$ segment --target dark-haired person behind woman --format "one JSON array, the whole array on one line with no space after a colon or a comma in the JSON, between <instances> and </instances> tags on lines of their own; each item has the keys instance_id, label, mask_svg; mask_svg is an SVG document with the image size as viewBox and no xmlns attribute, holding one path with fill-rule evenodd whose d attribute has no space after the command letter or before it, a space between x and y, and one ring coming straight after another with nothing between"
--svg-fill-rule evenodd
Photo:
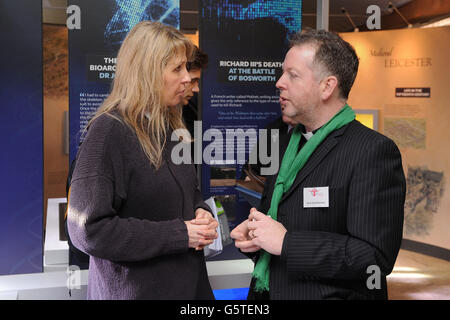
<instances>
[{"instance_id":1,"label":"dark-haired person behind woman","mask_svg":"<svg viewBox=\"0 0 450 320\"><path fill-rule=\"evenodd\" d=\"M72 180L68 208L68 230L74 245L90 256L88 291L88 299L214 299L209 283L202 249L217 237L216 228L218 224L201 198L193 165L186 164L176 165L171 160L171 150L177 142L171 142L171 135L177 129L184 128L181 117L181 104L185 87L191 80L186 69L186 62L192 51L192 43L177 30L159 23L146 21L138 24L129 32L118 53L116 74L111 93L89 123L86 137L77 154L77 161Z\"/></svg>"}]
</instances>

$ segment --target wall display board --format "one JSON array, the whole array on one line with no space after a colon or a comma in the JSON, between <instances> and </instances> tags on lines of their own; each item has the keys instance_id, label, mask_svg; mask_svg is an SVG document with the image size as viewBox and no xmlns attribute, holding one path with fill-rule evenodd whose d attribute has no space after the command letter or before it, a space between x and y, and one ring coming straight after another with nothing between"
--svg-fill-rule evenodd
<instances>
[{"instance_id":1,"label":"wall display board","mask_svg":"<svg viewBox=\"0 0 450 320\"><path fill-rule=\"evenodd\" d=\"M43 262L43 115L42 92L42 1L15 0L17 1L0 1L0 38L2 42L0 53L0 143L1 147L0 158L0 176L2 188L0 194L0 275L42 272Z\"/></svg>"},{"instance_id":2,"label":"wall display board","mask_svg":"<svg viewBox=\"0 0 450 320\"><path fill-rule=\"evenodd\" d=\"M450 250L450 234L448 230L450 223L450 131L447 124L450 118L448 80L450 69L448 59L450 48L450 27L352 33L340 34L354 46L360 59L360 68L353 88L350 94L349 104L355 109L379 109L379 131L394 140L402 153L403 166L407 182L407 191L405 207L404 238L410 240Z\"/></svg>"},{"instance_id":3,"label":"wall display board","mask_svg":"<svg viewBox=\"0 0 450 320\"><path fill-rule=\"evenodd\" d=\"M89 120L107 96L110 90L111 82L115 74L116 55L124 38L134 25L143 20L159 21L165 24L179 28L179 0L142 1L138 0L98 0L94 1L88 0L68 0L68 10L74 14L69 14L69 20L74 20L74 28L69 30L69 100L70 122L70 162L75 158L79 143L82 139L81 133ZM78 11L80 19L76 21Z\"/></svg>"},{"instance_id":4,"label":"wall display board","mask_svg":"<svg viewBox=\"0 0 450 320\"><path fill-rule=\"evenodd\" d=\"M208 68L203 72L201 93L202 109L202 124L195 132L195 139L203 142L202 153L193 158L196 163L202 163L202 190L204 198L215 196L222 206L226 216L225 222L231 229L248 217L250 205L235 189L236 180L241 177L242 168L252 147L260 137L260 130L280 115L279 96L275 84L281 74L284 56L288 49L289 36L301 29L301 0L266 1L260 0L248 1L226 0L200 0L199 5L200 24L199 29L199 41L201 49L209 55ZM229 238L225 234L224 251L212 259L217 260L244 258L236 249Z\"/></svg>"}]
</instances>

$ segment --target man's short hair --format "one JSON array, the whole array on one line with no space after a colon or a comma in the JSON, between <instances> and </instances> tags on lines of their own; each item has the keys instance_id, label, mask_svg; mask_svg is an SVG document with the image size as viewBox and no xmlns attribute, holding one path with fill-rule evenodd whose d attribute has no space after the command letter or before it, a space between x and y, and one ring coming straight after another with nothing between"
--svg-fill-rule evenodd
<instances>
[{"instance_id":1,"label":"man's short hair","mask_svg":"<svg viewBox=\"0 0 450 320\"><path fill-rule=\"evenodd\" d=\"M196 46L194 46L194 49L190 59L189 60L186 66L188 71L193 70L200 70L205 69L208 63L208 55Z\"/></svg>"},{"instance_id":2,"label":"man's short hair","mask_svg":"<svg viewBox=\"0 0 450 320\"><path fill-rule=\"evenodd\" d=\"M290 43L290 47L308 44L314 46L316 50L313 64L319 65L319 69L324 69L326 75L332 75L337 77L341 97L347 99L351 88L354 82L358 70L359 60L353 47L339 36L335 33L322 30L307 29L292 36Z\"/></svg>"}]
</instances>

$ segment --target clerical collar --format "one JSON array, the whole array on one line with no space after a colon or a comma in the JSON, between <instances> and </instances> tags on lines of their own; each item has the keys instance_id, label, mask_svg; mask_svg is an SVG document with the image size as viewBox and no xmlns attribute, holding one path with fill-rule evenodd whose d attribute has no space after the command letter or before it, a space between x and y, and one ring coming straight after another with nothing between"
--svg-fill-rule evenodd
<instances>
[{"instance_id":1,"label":"clerical collar","mask_svg":"<svg viewBox=\"0 0 450 320\"><path fill-rule=\"evenodd\" d=\"M289 124L288 123L288 128L287 132L290 133L290 131L294 128L296 127L291 125Z\"/></svg>"},{"instance_id":2,"label":"clerical collar","mask_svg":"<svg viewBox=\"0 0 450 320\"><path fill-rule=\"evenodd\" d=\"M311 131L313 132L306 132L306 129L304 125L303 124L299 124L296 126L298 126L300 133L304 136L306 140L308 140L321 128L316 128L318 129Z\"/></svg>"},{"instance_id":3,"label":"clerical collar","mask_svg":"<svg viewBox=\"0 0 450 320\"><path fill-rule=\"evenodd\" d=\"M305 133L301 132L301 134L306 138L304 139L308 140L312 137L314 133L312 132L307 132Z\"/></svg>"}]
</instances>

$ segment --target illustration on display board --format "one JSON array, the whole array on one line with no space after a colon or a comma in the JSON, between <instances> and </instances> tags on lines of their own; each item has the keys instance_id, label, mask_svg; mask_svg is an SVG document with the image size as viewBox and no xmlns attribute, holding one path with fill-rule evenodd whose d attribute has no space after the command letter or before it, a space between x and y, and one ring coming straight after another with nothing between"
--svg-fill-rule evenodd
<instances>
[{"instance_id":1,"label":"illustration on display board","mask_svg":"<svg viewBox=\"0 0 450 320\"><path fill-rule=\"evenodd\" d=\"M157 1L147 0L142 1L140 0L116 0L116 5L115 12L108 24L107 24L104 36L105 40L105 44L112 46L114 49L118 49L120 46L127 33L138 23L145 20L158 21L164 24L179 28L180 21L179 18L179 0L161 0Z\"/></svg>"},{"instance_id":2,"label":"illustration on display board","mask_svg":"<svg viewBox=\"0 0 450 320\"><path fill-rule=\"evenodd\" d=\"M384 118L384 134L392 139L396 143L399 148L403 148L426 149L426 120L418 118Z\"/></svg>"},{"instance_id":3,"label":"illustration on display board","mask_svg":"<svg viewBox=\"0 0 450 320\"><path fill-rule=\"evenodd\" d=\"M407 190L405 204L405 220L404 231L406 235L429 235L432 226L434 215L438 210L444 191L444 172L439 172L430 170L426 167L408 167L407 180Z\"/></svg>"}]
</instances>

